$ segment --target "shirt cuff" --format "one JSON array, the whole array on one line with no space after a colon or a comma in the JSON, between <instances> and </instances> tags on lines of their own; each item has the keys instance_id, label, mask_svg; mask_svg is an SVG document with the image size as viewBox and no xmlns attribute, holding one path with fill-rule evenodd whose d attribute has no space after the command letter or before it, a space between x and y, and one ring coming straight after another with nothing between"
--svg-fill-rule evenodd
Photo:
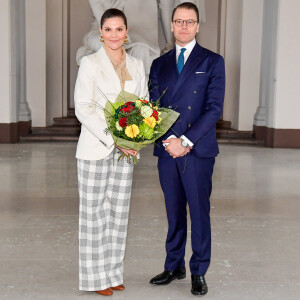
<instances>
[{"instance_id":1,"label":"shirt cuff","mask_svg":"<svg viewBox=\"0 0 300 300\"><path fill-rule=\"evenodd\" d=\"M194 145L186 136L182 135L181 136L180 138L185 141L188 145L188 147L193 147Z\"/></svg>"},{"instance_id":2,"label":"shirt cuff","mask_svg":"<svg viewBox=\"0 0 300 300\"><path fill-rule=\"evenodd\" d=\"M176 136L174 135L172 135L167 138L167 139L176 138ZM163 146L165 147L170 143L163 143Z\"/></svg>"}]
</instances>

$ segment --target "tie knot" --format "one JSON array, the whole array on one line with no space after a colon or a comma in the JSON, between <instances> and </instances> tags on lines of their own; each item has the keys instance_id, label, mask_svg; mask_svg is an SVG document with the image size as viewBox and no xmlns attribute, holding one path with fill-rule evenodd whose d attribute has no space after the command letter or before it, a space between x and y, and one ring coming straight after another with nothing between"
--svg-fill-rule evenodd
<instances>
[{"instance_id":1,"label":"tie knot","mask_svg":"<svg viewBox=\"0 0 300 300\"><path fill-rule=\"evenodd\" d=\"M182 54L188 49L185 48L181 48L181 54Z\"/></svg>"}]
</instances>

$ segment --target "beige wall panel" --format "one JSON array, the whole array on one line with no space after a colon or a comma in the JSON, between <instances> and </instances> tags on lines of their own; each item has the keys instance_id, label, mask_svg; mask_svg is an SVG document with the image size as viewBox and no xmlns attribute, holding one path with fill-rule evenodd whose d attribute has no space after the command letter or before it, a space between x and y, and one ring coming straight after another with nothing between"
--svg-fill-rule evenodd
<instances>
[{"instance_id":1,"label":"beige wall panel","mask_svg":"<svg viewBox=\"0 0 300 300\"><path fill-rule=\"evenodd\" d=\"M197 36L197 40L202 46L211 50L215 52L218 52L218 43L219 35L218 31L219 21L219 0L206 0L205 3L206 18L206 22L201 24L200 25L199 32Z\"/></svg>"},{"instance_id":2,"label":"beige wall panel","mask_svg":"<svg viewBox=\"0 0 300 300\"><path fill-rule=\"evenodd\" d=\"M88 0L70 0L69 14L70 18L69 23L70 28L69 29L70 36L69 37L70 44L69 45L69 71L70 77L69 86L69 95L70 107L74 107L74 88L78 70L78 67L76 61L76 53L78 49L83 45L82 41L84 36L90 29L91 23L94 21L93 16Z\"/></svg>"}]
</instances>

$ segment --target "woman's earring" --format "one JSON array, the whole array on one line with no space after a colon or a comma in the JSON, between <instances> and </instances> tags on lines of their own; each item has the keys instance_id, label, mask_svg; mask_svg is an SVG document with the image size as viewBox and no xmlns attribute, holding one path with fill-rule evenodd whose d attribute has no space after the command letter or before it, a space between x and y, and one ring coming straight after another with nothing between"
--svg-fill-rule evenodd
<instances>
[{"instance_id":1,"label":"woman's earring","mask_svg":"<svg viewBox=\"0 0 300 300\"><path fill-rule=\"evenodd\" d=\"M101 34L100 41L103 42L104 42L103 36Z\"/></svg>"},{"instance_id":2,"label":"woman's earring","mask_svg":"<svg viewBox=\"0 0 300 300\"><path fill-rule=\"evenodd\" d=\"M124 43L127 43L128 41L128 37L126 35L125 38Z\"/></svg>"}]
</instances>

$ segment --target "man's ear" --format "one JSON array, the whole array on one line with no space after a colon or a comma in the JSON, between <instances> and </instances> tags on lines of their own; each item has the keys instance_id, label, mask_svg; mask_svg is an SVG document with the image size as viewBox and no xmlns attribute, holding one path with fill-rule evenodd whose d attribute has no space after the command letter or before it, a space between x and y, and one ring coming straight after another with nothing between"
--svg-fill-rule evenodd
<instances>
[{"instance_id":1,"label":"man's ear","mask_svg":"<svg viewBox=\"0 0 300 300\"><path fill-rule=\"evenodd\" d=\"M171 21L171 32L173 32L173 25Z\"/></svg>"},{"instance_id":2,"label":"man's ear","mask_svg":"<svg viewBox=\"0 0 300 300\"><path fill-rule=\"evenodd\" d=\"M198 34L199 30L199 23L197 25L197 29L196 31Z\"/></svg>"}]
</instances>

